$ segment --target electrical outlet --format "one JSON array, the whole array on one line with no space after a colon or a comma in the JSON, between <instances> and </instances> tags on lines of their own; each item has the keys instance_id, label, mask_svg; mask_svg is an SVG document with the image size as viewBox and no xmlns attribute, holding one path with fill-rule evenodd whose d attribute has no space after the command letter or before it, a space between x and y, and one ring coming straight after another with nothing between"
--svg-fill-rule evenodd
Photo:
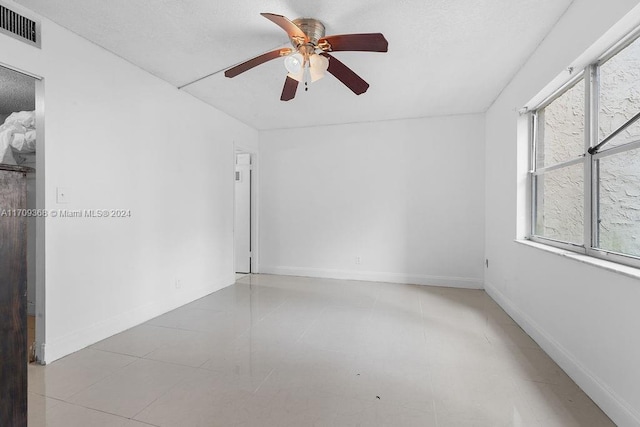
<instances>
[{"instance_id":1,"label":"electrical outlet","mask_svg":"<svg viewBox=\"0 0 640 427\"><path fill-rule=\"evenodd\" d=\"M355 260L355 264L358 265L362 264L361 263L361 257L359 256L357 256Z\"/></svg>"},{"instance_id":2,"label":"electrical outlet","mask_svg":"<svg viewBox=\"0 0 640 427\"><path fill-rule=\"evenodd\" d=\"M180 279L176 279L175 282L175 288L177 289L181 289L182 287L182 283Z\"/></svg>"}]
</instances>

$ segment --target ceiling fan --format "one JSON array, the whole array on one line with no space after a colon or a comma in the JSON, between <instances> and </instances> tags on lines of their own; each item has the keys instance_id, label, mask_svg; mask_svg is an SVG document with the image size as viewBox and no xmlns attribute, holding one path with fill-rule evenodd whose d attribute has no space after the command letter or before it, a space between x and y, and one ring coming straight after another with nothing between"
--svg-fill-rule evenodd
<instances>
[{"instance_id":1,"label":"ceiling fan","mask_svg":"<svg viewBox=\"0 0 640 427\"><path fill-rule=\"evenodd\" d=\"M305 83L305 91L309 80L315 81L323 77L326 70L339 80L357 95L361 94L367 91L369 84L348 67L330 54L329 52L347 51L388 52L388 42L381 33L352 34L325 36L325 25L317 19L309 18L300 18L292 21L281 15L269 13L260 14L275 23L287 32L293 48L287 48L277 49L263 54L232 67L225 71L225 76L231 78L268 61L281 57L285 57L285 66L288 72L280 99L285 102L294 98L300 81Z\"/></svg>"}]
</instances>

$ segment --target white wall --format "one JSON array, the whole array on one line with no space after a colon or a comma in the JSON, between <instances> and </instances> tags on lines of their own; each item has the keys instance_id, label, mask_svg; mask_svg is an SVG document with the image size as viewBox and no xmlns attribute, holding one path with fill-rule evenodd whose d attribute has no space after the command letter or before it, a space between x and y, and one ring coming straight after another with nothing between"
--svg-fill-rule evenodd
<instances>
[{"instance_id":1,"label":"white wall","mask_svg":"<svg viewBox=\"0 0 640 427\"><path fill-rule=\"evenodd\" d=\"M260 195L260 273L270 273L482 288L484 253L484 122L482 114L442 117L260 132Z\"/></svg>"},{"instance_id":2,"label":"white wall","mask_svg":"<svg viewBox=\"0 0 640 427\"><path fill-rule=\"evenodd\" d=\"M518 141L517 125L518 117L516 112L567 67L579 63L576 59L595 43L612 26L636 5L638 1L622 0L608 2L606 7L599 1L576 0L553 30L486 114L486 255L490 263L485 275L485 288L542 346L605 411L620 426L640 426L640 368L640 341L637 337L640 323L640 282L637 278L581 262L575 259L514 242L524 223L523 195L516 190L524 189L526 141ZM604 38L613 41L616 35L609 31ZM640 23L640 17L635 9L635 24ZM623 25L629 26L629 17Z\"/></svg>"},{"instance_id":3,"label":"white wall","mask_svg":"<svg viewBox=\"0 0 640 427\"><path fill-rule=\"evenodd\" d=\"M109 219L51 218L46 219L46 363L227 285L233 283L233 188L234 141L253 147L257 146L257 132L106 51L43 18L41 51L8 37L0 36L0 62L44 77L45 133L37 135L46 159L44 202L47 209L129 209L132 218ZM56 204L56 187L66 188L70 203ZM180 280L182 288L176 289L176 279Z\"/></svg>"}]
</instances>

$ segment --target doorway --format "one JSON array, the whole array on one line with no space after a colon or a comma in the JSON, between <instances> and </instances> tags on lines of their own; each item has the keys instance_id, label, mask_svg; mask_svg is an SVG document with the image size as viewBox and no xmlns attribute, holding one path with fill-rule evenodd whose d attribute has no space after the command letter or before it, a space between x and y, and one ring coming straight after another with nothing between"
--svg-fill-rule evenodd
<instances>
[{"instance_id":1,"label":"doorway","mask_svg":"<svg viewBox=\"0 0 640 427\"><path fill-rule=\"evenodd\" d=\"M4 66L0 66L0 163L29 168L26 177L26 204L25 208L26 238L26 280L27 284L26 307L27 317L25 326L27 330L27 347L26 352L28 362L35 362L38 357L42 360L41 348L36 342L44 343L44 301L39 301L44 293L44 223L45 215L37 215L44 212L44 174L42 126L43 111L42 106L42 81L38 78Z\"/></svg>"},{"instance_id":2,"label":"doorway","mask_svg":"<svg viewBox=\"0 0 640 427\"><path fill-rule=\"evenodd\" d=\"M235 156L235 197L234 224L235 272L238 274L245 274L252 273L252 248L253 238L252 227L253 205L252 201L253 173L253 157L250 152L236 151Z\"/></svg>"}]
</instances>

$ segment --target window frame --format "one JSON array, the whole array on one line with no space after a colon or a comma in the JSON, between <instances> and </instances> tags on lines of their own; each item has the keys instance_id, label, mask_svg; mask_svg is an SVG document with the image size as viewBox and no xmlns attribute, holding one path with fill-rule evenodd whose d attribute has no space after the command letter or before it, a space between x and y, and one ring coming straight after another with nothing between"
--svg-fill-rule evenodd
<instances>
[{"instance_id":1,"label":"window frame","mask_svg":"<svg viewBox=\"0 0 640 427\"><path fill-rule=\"evenodd\" d=\"M600 66L619 53L631 44L640 40L640 27L629 34L588 65L573 75L549 96L532 108L526 108L529 140L529 157L527 178L528 200L528 224L525 238L535 242L633 267L640 268L640 256L619 253L597 247L599 239L599 160L603 158L640 148L640 139L611 148L592 153L589 151L599 144L598 138ZM577 164L583 164L584 177L583 184L584 207L583 212L583 245L542 236L536 233L537 213L537 177L551 171L572 166ZM577 157L547 166L537 167L537 156L539 129L538 111L548 106L581 81L584 78L585 91L584 102L584 152ZM635 119L626 120L624 126ZM640 104L637 109L640 113Z\"/></svg>"}]
</instances>

